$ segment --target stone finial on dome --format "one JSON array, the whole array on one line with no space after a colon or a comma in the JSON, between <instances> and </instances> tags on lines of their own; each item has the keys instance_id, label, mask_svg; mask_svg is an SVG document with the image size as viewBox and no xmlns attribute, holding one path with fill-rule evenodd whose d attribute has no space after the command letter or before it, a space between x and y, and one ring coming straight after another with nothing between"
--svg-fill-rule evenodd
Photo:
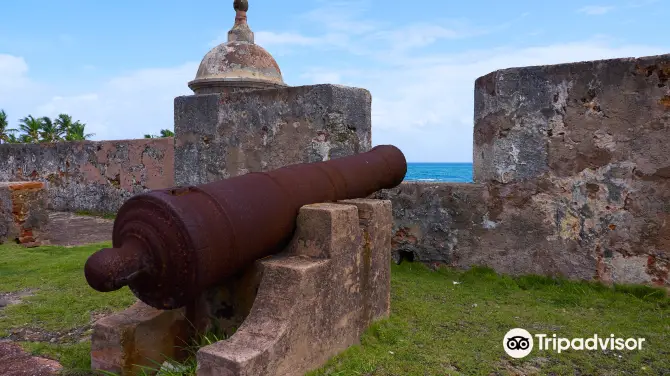
<instances>
[{"instance_id":1,"label":"stone finial on dome","mask_svg":"<svg viewBox=\"0 0 670 376\"><path fill-rule=\"evenodd\" d=\"M236 12L235 22L232 28L228 33L228 42L243 42L254 43L254 35L247 23L248 0L234 0L233 6Z\"/></svg>"},{"instance_id":2,"label":"stone finial on dome","mask_svg":"<svg viewBox=\"0 0 670 376\"><path fill-rule=\"evenodd\" d=\"M242 90L274 88L288 86L284 83L279 67L273 57L264 49L254 43L254 34L247 23L248 0L234 0L233 5L236 12L234 25L228 33L226 42L217 46L207 53L203 59L194 80L189 82L188 86L197 94L219 93Z\"/></svg>"},{"instance_id":3,"label":"stone finial on dome","mask_svg":"<svg viewBox=\"0 0 670 376\"><path fill-rule=\"evenodd\" d=\"M233 6L236 11L247 12L248 10L248 1L246 0L234 0L233 5Z\"/></svg>"}]
</instances>

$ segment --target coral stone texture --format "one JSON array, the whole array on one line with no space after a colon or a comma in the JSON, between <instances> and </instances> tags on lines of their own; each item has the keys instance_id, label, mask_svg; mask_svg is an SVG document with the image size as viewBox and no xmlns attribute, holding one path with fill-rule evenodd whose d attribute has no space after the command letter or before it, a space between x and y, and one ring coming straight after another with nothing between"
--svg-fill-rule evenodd
<instances>
[{"instance_id":1,"label":"coral stone texture","mask_svg":"<svg viewBox=\"0 0 670 376\"><path fill-rule=\"evenodd\" d=\"M663 175L662 169L670 167L670 145L668 139L670 108L666 103L670 90L670 55L635 59L619 59L500 70L479 78L475 83L475 126L474 177L476 182L496 181L501 183L550 176L558 178L567 178L590 171L601 175L617 166L641 176Z\"/></svg>"},{"instance_id":2,"label":"coral stone texture","mask_svg":"<svg viewBox=\"0 0 670 376\"><path fill-rule=\"evenodd\" d=\"M48 214L46 210L48 201L43 183L39 182L0 182L0 244L5 242L14 241L27 246L37 246L42 240L42 232L45 228L48 222Z\"/></svg>"},{"instance_id":3,"label":"coral stone texture","mask_svg":"<svg viewBox=\"0 0 670 376\"><path fill-rule=\"evenodd\" d=\"M173 185L174 177L173 162L173 138L145 139L95 142L91 141L30 144L0 144L0 181L39 181L45 184L49 200L49 208L53 210L68 211L116 212L123 202L132 195L150 189L165 188Z\"/></svg>"},{"instance_id":4,"label":"coral stone texture","mask_svg":"<svg viewBox=\"0 0 670 376\"><path fill-rule=\"evenodd\" d=\"M486 198L488 193L485 185L475 184L453 183L404 182L394 189L378 191L373 197L392 201L392 207L394 222L392 244L394 252L411 252L415 261L444 263L458 266L464 257L471 257L471 253L479 251L479 237L486 235L491 225L486 220L487 207Z\"/></svg>"},{"instance_id":5,"label":"coral stone texture","mask_svg":"<svg viewBox=\"0 0 670 376\"><path fill-rule=\"evenodd\" d=\"M292 164L327 160L370 150L371 144L371 95L367 90L334 85L315 85L250 91L227 94L206 94L179 97L175 99L175 180L178 185L195 185L253 172L266 171Z\"/></svg>"}]
</instances>

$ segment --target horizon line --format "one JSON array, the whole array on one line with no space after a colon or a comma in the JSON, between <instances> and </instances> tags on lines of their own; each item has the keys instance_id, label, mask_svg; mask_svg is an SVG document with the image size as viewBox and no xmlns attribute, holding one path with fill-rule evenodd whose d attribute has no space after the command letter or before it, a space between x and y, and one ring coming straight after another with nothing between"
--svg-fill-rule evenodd
<instances>
[{"instance_id":1,"label":"horizon line","mask_svg":"<svg viewBox=\"0 0 670 376\"><path fill-rule=\"evenodd\" d=\"M446 163L459 164L470 164L474 163L472 161L464 162L445 161L439 162L434 162L416 161L407 161L408 165L410 163L415 163L434 164L442 164Z\"/></svg>"}]
</instances>

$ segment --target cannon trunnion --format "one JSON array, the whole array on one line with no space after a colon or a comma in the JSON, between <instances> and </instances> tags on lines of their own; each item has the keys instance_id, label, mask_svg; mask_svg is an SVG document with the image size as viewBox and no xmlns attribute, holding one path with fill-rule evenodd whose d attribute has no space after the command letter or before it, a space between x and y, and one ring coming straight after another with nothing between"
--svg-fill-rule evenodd
<instances>
[{"instance_id":1,"label":"cannon trunnion","mask_svg":"<svg viewBox=\"0 0 670 376\"><path fill-rule=\"evenodd\" d=\"M101 292L113 291L127 285L140 300L157 309L174 309L187 305L199 293L238 272L258 259L280 252L293 235L299 210L303 205L366 197L379 190L395 187L404 179L407 169L405 157L397 147L382 144L364 153L323 162L292 165L268 172L248 174L202 185L150 191L130 198L117 213L113 231L113 248L102 249L89 257L85 267L85 276L90 286Z\"/></svg>"}]
</instances>

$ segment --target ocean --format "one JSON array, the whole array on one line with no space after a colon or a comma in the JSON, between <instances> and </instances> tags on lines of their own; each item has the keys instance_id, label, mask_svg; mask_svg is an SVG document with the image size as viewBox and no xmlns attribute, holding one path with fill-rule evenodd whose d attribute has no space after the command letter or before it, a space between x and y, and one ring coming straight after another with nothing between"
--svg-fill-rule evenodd
<instances>
[{"instance_id":1,"label":"ocean","mask_svg":"<svg viewBox=\"0 0 670 376\"><path fill-rule=\"evenodd\" d=\"M404 181L444 182L458 182L467 183L472 182L473 178L472 163L408 163L408 170Z\"/></svg>"}]
</instances>

